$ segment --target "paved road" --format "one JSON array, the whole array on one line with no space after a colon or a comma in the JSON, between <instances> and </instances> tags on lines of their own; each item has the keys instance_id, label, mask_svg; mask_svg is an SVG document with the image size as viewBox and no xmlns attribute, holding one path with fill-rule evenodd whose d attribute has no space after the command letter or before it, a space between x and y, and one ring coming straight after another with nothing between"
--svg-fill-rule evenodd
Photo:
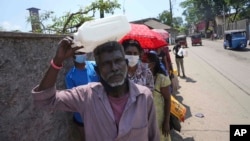
<instances>
[{"instance_id":1,"label":"paved road","mask_svg":"<svg viewBox=\"0 0 250 141\"><path fill-rule=\"evenodd\" d=\"M229 141L229 124L250 124L250 48L249 46L243 51L224 50L222 46L222 41L216 40L218 41L203 40L203 46L199 46L191 47L190 39L188 39L189 44L189 48L187 48L188 53L188 57L184 58L185 69L187 77L187 79L179 78L179 82L181 87L176 95L176 96L187 108L186 122L182 123L182 132L172 132L172 141ZM199 113L202 113L205 117L201 118L194 116ZM171 55L173 62L175 56ZM174 67L176 68L175 62Z\"/></svg>"}]
</instances>

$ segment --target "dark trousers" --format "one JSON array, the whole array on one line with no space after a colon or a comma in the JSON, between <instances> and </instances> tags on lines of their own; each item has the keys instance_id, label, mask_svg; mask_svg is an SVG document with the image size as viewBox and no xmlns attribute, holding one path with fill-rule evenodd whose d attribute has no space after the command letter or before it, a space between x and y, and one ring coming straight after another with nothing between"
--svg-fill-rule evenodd
<instances>
[{"instance_id":1,"label":"dark trousers","mask_svg":"<svg viewBox=\"0 0 250 141\"><path fill-rule=\"evenodd\" d=\"M178 74L179 77L180 73L180 66L181 68L183 76L185 76L184 66L183 61L184 63L183 58L176 58L175 62L176 60L176 62Z\"/></svg>"}]
</instances>

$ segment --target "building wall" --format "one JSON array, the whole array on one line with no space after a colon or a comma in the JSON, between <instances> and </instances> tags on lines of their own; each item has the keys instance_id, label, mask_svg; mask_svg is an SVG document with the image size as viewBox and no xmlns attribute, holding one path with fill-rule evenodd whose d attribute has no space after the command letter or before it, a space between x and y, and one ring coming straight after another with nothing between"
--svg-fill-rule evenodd
<instances>
[{"instance_id":1,"label":"building wall","mask_svg":"<svg viewBox=\"0 0 250 141\"><path fill-rule=\"evenodd\" d=\"M66 35L57 36L59 35L49 35L25 33L0 32L0 85L0 140L5 141L62 141L79 140L79 134L76 129L75 125L72 121L72 115L71 113L55 111L45 111L37 109L34 109L31 94L31 89L38 84L50 64L49 63L55 53L58 41ZM65 88L64 77L66 73L73 64L71 58L65 62L64 67L60 72L57 85L58 89L62 89Z\"/></svg>"},{"instance_id":2,"label":"building wall","mask_svg":"<svg viewBox=\"0 0 250 141\"><path fill-rule=\"evenodd\" d=\"M217 25L223 25L224 23L224 21L223 16L216 16L215 19ZM226 19L225 18L225 20L226 20Z\"/></svg>"},{"instance_id":3,"label":"building wall","mask_svg":"<svg viewBox=\"0 0 250 141\"><path fill-rule=\"evenodd\" d=\"M226 27L224 28L227 30L243 29L246 30L247 28L247 26L248 20L246 19L242 20L241 20L231 23L227 23Z\"/></svg>"}]
</instances>

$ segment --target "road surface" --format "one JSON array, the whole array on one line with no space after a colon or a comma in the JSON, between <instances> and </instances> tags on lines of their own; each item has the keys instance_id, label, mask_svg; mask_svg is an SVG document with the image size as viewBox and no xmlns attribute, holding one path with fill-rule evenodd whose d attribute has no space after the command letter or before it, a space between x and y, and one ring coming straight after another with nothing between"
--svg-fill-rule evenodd
<instances>
[{"instance_id":1,"label":"road surface","mask_svg":"<svg viewBox=\"0 0 250 141\"><path fill-rule=\"evenodd\" d=\"M218 40L214 41L208 40L203 40L203 46L191 46L190 39L187 38L189 47L186 49L188 52L188 56L184 58L184 65L187 78L179 78L179 83L181 87L175 96L187 107L186 122L181 123L182 127L181 133L172 131L172 141L229 141L229 125L234 124L246 124L250 125L250 45L244 51L224 50L222 41ZM174 68L176 68L173 54L170 52ZM196 116L196 114L204 114L202 118ZM169 47L172 49L173 45Z\"/></svg>"}]
</instances>

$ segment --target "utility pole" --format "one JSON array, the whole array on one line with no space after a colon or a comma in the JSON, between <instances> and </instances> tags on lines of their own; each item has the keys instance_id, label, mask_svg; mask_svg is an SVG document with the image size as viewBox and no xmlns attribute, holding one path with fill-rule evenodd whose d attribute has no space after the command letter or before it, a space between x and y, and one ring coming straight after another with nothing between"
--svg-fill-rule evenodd
<instances>
[{"instance_id":1,"label":"utility pole","mask_svg":"<svg viewBox=\"0 0 250 141\"><path fill-rule=\"evenodd\" d=\"M104 18L104 14L103 5L103 0L100 0L100 18Z\"/></svg>"},{"instance_id":2,"label":"utility pole","mask_svg":"<svg viewBox=\"0 0 250 141\"><path fill-rule=\"evenodd\" d=\"M123 0L123 14L125 14L125 0Z\"/></svg>"},{"instance_id":3,"label":"utility pole","mask_svg":"<svg viewBox=\"0 0 250 141\"><path fill-rule=\"evenodd\" d=\"M172 4L171 0L169 0L170 10L170 25L172 29L173 27L173 19L172 8ZM172 39L173 39L173 35L172 37L173 33L172 35L170 34L171 37L169 39L170 44L172 44L172 40L174 42Z\"/></svg>"},{"instance_id":4,"label":"utility pole","mask_svg":"<svg viewBox=\"0 0 250 141\"><path fill-rule=\"evenodd\" d=\"M225 32L226 21L225 18L225 14L224 3L223 6L223 32Z\"/></svg>"},{"instance_id":5,"label":"utility pole","mask_svg":"<svg viewBox=\"0 0 250 141\"><path fill-rule=\"evenodd\" d=\"M170 10L170 19L171 23L170 21L171 25L170 24L171 28L173 24L172 25L173 21L173 17L172 10L172 5L171 0L169 0Z\"/></svg>"}]
</instances>

